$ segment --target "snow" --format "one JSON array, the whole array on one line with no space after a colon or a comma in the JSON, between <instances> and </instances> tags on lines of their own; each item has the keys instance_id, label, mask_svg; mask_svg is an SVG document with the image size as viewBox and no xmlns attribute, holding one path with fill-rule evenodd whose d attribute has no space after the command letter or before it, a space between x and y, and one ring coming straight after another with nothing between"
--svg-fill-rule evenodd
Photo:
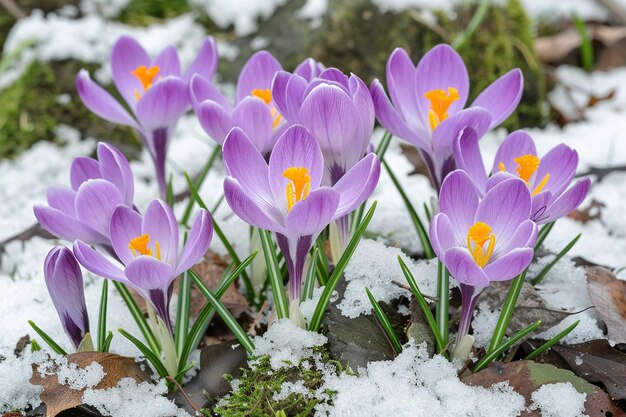
<instances>
[{"instance_id":1,"label":"snow","mask_svg":"<svg viewBox=\"0 0 626 417\"><path fill-rule=\"evenodd\" d=\"M25 409L29 407L37 407L40 403L39 395L42 391L42 387L32 385L28 382L32 376L32 363L44 360L47 354L43 351L33 353L28 349L19 357L14 357L13 348L6 347L3 342L0 346L0 413L4 413L16 409Z\"/></svg>"},{"instance_id":2,"label":"snow","mask_svg":"<svg viewBox=\"0 0 626 417\"><path fill-rule=\"evenodd\" d=\"M83 368L74 363L68 363L66 358L62 358L57 361L58 367L54 371L57 375L59 384L66 385L75 390L81 390L87 388L91 388L95 386L104 378L105 374L103 367L95 361Z\"/></svg>"},{"instance_id":3,"label":"snow","mask_svg":"<svg viewBox=\"0 0 626 417\"><path fill-rule=\"evenodd\" d=\"M189 0L190 4L201 9L221 28L226 28L233 24L236 36L245 36L251 34L258 28L257 21L260 19L266 19L270 17L278 7L285 4L288 0L266 0L262 1L254 0L214 0L209 2L201 0Z\"/></svg>"},{"instance_id":4,"label":"snow","mask_svg":"<svg viewBox=\"0 0 626 417\"><path fill-rule=\"evenodd\" d=\"M323 335L305 330L297 326L288 319L282 319L274 322L263 336L254 337L255 350L253 355L258 356L268 355L270 359L270 365L273 370L277 370L287 366L298 365L301 359L312 356L314 347L323 345L328 340Z\"/></svg>"},{"instance_id":5,"label":"snow","mask_svg":"<svg viewBox=\"0 0 626 417\"><path fill-rule=\"evenodd\" d=\"M587 417L584 415L586 395L577 391L569 381L564 383L556 383L543 385L531 395L533 403L529 408L531 410L540 410L542 417Z\"/></svg>"},{"instance_id":6,"label":"snow","mask_svg":"<svg viewBox=\"0 0 626 417\"><path fill-rule=\"evenodd\" d=\"M166 385L163 379L156 385L147 382L143 382L139 384L132 378L125 378L120 381L116 387L105 389L89 389L84 392L83 396L83 400L85 404L93 406L105 416L124 417L142 417L146 416L157 417L191 417L188 413L180 409L172 402L163 396L167 391Z\"/></svg>"}]
</instances>

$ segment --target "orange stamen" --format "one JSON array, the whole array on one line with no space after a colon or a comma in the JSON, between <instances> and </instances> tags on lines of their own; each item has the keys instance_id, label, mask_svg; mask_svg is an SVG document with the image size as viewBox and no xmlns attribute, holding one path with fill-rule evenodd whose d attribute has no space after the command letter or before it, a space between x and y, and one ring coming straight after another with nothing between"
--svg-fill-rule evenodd
<instances>
[{"instance_id":1,"label":"orange stamen","mask_svg":"<svg viewBox=\"0 0 626 417\"><path fill-rule=\"evenodd\" d=\"M448 118L448 110L451 104L460 99L457 88L452 87L448 87L448 90L439 89L431 90L425 93L424 97L430 101L430 109L428 115L430 127L433 130L443 121Z\"/></svg>"},{"instance_id":2,"label":"orange stamen","mask_svg":"<svg viewBox=\"0 0 626 417\"><path fill-rule=\"evenodd\" d=\"M469 228L466 239L467 239L467 246L476 264L482 268L488 263L491 256L492 256L496 241L496 237L492 232L492 228L487 224L483 222L477 222ZM485 251L484 245L489 242Z\"/></svg>"},{"instance_id":3,"label":"orange stamen","mask_svg":"<svg viewBox=\"0 0 626 417\"><path fill-rule=\"evenodd\" d=\"M305 199L306 199L309 193L311 180L308 169L305 167L289 167L283 173L283 177L284 177L291 181L286 188L286 198L288 210L290 211L296 203Z\"/></svg>"}]
</instances>

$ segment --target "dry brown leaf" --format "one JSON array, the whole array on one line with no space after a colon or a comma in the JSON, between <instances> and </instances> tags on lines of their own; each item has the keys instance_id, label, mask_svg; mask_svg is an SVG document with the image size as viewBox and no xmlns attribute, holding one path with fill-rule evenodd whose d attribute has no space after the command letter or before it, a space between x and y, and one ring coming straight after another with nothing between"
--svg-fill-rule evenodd
<instances>
[{"instance_id":1,"label":"dry brown leaf","mask_svg":"<svg viewBox=\"0 0 626 417\"><path fill-rule=\"evenodd\" d=\"M570 213L568 217L581 223L585 224L590 221L596 219L601 219L602 215L602 209L606 207L605 204L593 199L587 207L583 209L577 209Z\"/></svg>"},{"instance_id":2,"label":"dry brown leaf","mask_svg":"<svg viewBox=\"0 0 626 417\"><path fill-rule=\"evenodd\" d=\"M410 145L400 144L402 152L409 161L414 167L413 171L408 174L411 175L417 175L415 174L423 175L430 179L429 172L427 167L424 163L416 147Z\"/></svg>"},{"instance_id":3,"label":"dry brown leaf","mask_svg":"<svg viewBox=\"0 0 626 417\"><path fill-rule=\"evenodd\" d=\"M605 323L606 323L609 339L618 343L626 343L626 281L617 279L609 270L601 267L586 267L588 286L588 291L593 304Z\"/></svg>"},{"instance_id":4,"label":"dry brown leaf","mask_svg":"<svg viewBox=\"0 0 626 417\"><path fill-rule=\"evenodd\" d=\"M96 362L103 367L105 374L104 378L93 388L98 389L105 389L115 387L122 378L132 378L139 382L150 381L149 375L144 372L134 358L109 353L95 352L82 352L66 355L68 362L77 364L80 368L84 368ZM43 391L40 396L42 402L46 403L46 417L54 417L66 410L82 405L83 390L76 390L67 385L59 384L57 374L48 375L40 373L37 365L33 365L33 375L30 380L30 384L43 386Z\"/></svg>"}]
</instances>

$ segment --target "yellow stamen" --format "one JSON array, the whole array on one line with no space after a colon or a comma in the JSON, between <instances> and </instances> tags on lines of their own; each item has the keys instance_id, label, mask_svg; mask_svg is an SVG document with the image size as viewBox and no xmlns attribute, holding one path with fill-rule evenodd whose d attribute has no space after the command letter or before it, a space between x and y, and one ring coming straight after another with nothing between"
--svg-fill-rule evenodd
<instances>
[{"instance_id":1,"label":"yellow stamen","mask_svg":"<svg viewBox=\"0 0 626 417\"><path fill-rule=\"evenodd\" d=\"M272 126L273 129L275 129L278 125L282 118L282 116L276 109L272 109L271 114L274 119Z\"/></svg>"},{"instance_id":2,"label":"yellow stamen","mask_svg":"<svg viewBox=\"0 0 626 417\"><path fill-rule=\"evenodd\" d=\"M257 97L263 100L266 104L270 104L272 100L272 96L271 91L270 89L254 89L250 92L252 96Z\"/></svg>"},{"instance_id":3,"label":"yellow stamen","mask_svg":"<svg viewBox=\"0 0 626 417\"><path fill-rule=\"evenodd\" d=\"M532 192L532 196L534 196L541 192L542 190L546 185L550 177L550 175L549 173L545 175L541 181L536 187L534 191Z\"/></svg>"},{"instance_id":4,"label":"yellow stamen","mask_svg":"<svg viewBox=\"0 0 626 417\"><path fill-rule=\"evenodd\" d=\"M500 162L498 165L499 171L503 172L507 170L506 169L504 163Z\"/></svg>"},{"instance_id":5,"label":"yellow stamen","mask_svg":"<svg viewBox=\"0 0 626 417\"><path fill-rule=\"evenodd\" d=\"M532 175L535 173L538 168L540 163L540 159L536 156L531 154L527 154L518 157L514 159L514 162L518 164L518 167L516 168L516 172L521 179L522 179L528 184Z\"/></svg>"},{"instance_id":6,"label":"yellow stamen","mask_svg":"<svg viewBox=\"0 0 626 417\"><path fill-rule=\"evenodd\" d=\"M139 80L143 87L145 93L152 85L156 76L157 76L160 70L160 67L156 66L147 67L143 65L138 67L130 73L133 75ZM141 97L141 93L135 89L134 91L135 96L138 101Z\"/></svg>"},{"instance_id":7,"label":"yellow stamen","mask_svg":"<svg viewBox=\"0 0 626 417\"><path fill-rule=\"evenodd\" d=\"M496 241L496 237L492 232L492 228L487 224L483 222L477 222L469 228L467 235L467 246L469 251L477 265L482 268L488 263L494 249ZM485 251L484 245L489 242Z\"/></svg>"},{"instance_id":8,"label":"yellow stamen","mask_svg":"<svg viewBox=\"0 0 626 417\"><path fill-rule=\"evenodd\" d=\"M430 127L433 130L443 121L449 117L447 112L451 104L460 99L457 88L452 87L448 87L448 90L439 89L431 90L425 93L424 97L430 101L430 109L428 115Z\"/></svg>"},{"instance_id":9,"label":"yellow stamen","mask_svg":"<svg viewBox=\"0 0 626 417\"><path fill-rule=\"evenodd\" d=\"M286 188L286 198L288 210L290 211L296 203L307 198L310 190L310 186L311 178L308 169L305 167L289 167L283 173L283 177L284 177L291 181Z\"/></svg>"},{"instance_id":10,"label":"yellow stamen","mask_svg":"<svg viewBox=\"0 0 626 417\"><path fill-rule=\"evenodd\" d=\"M150 242L150 235L146 234L143 234L139 236L130 240L129 244L129 248L132 252L133 256L135 257L139 255L154 256L153 253L154 253L152 249L147 246ZM156 259L161 260L161 250L159 242L155 242L154 246L156 250Z\"/></svg>"}]
</instances>

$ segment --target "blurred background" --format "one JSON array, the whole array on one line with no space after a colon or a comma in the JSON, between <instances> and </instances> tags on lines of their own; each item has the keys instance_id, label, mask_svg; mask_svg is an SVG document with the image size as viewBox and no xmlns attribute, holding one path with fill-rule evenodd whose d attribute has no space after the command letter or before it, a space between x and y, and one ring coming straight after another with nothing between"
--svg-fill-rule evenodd
<instances>
[{"instance_id":1,"label":"blurred background","mask_svg":"<svg viewBox=\"0 0 626 417\"><path fill-rule=\"evenodd\" d=\"M522 68L525 81L525 92L519 109L504 125L509 128L540 127L553 123L562 126L585 118L585 111L600 102L614 99L615 89L590 91L581 73L607 71L626 64L626 0L490 0L171 0L0 0L0 158L14 158L40 140L63 142L58 131L66 125L76 129L81 136L109 140L131 153L139 148L139 143L126 128L112 125L94 116L82 104L75 93L74 78L79 69L85 68L113 93L108 62L111 46L120 34L134 35L153 54L169 44L175 44L181 52L183 65L192 59L204 36L211 35L217 39L220 54L219 83L226 91L236 79L239 69L255 50L268 49L290 70L308 56L360 76L368 83L375 78L384 78L386 60L393 48L404 47L416 61L426 50L441 42L450 43L460 52L468 66L472 82L471 92L474 96L493 80L513 67ZM547 93L559 89L558 101Z\"/></svg>"}]
</instances>

